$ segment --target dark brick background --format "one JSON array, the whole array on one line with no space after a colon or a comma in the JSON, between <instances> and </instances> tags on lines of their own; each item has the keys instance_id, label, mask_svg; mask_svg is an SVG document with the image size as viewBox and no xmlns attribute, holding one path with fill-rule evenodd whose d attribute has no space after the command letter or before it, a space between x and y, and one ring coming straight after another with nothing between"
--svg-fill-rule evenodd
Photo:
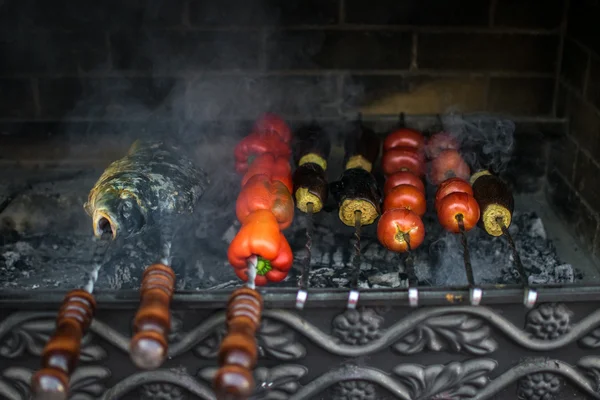
<instances>
[{"instance_id":1,"label":"dark brick background","mask_svg":"<svg viewBox=\"0 0 600 400\"><path fill-rule=\"evenodd\" d=\"M543 1L487 0L253 0L129 0L125 1L61 0L7 0L0 3L0 38L1 118L21 120L91 119L123 118L133 108L147 107L146 113L165 118L220 116L231 118L247 118L265 104L285 113L287 118L320 117L338 118L344 113L362 110L366 113L405 111L406 102L384 103L369 88L398 89L400 95L420 95L419 106L411 109L417 113L496 111L523 116L551 116L561 33L562 0ZM28 90L13 93L29 79ZM131 80L131 88L123 88L123 79ZM210 101L210 111L197 112ZM304 101L324 102L320 104L296 104ZM135 107L125 104L128 99L134 101ZM350 74L361 79L345 79Z\"/></svg>"},{"instance_id":2,"label":"dark brick background","mask_svg":"<svg viewBox=\"0 0 600 400\"><path fill-rule=\"evenodd\" d=\"M211 132L217 135L231 128L227 121L250 121L261 111L272 110L291 120L314 118L334 120L362 111L368 119L403 112L414 114L489 112L507 114L521 120L548 121L566 116L570 123L568 136L558 139L547 149L535 128L517 140L518 153L524 161L508 172L516 184L539 190L545 169L547 194L586 245L600 257L598 226L600 209L600 28L597 22L600 11L598 0L572 0L565 14L567 0L187 0L7 0L0 2L0 141L17 138L30 145L35 137L68 132L71 141L84 142L88 136L127 130L165 134L169 132ZM12 157L1 152L0 160Z\"/></svg>"},{"instance_id":3,"label":"dark brick background","mask_svg":"<svg viewBox=\"0 0 600 400\"><path fill-rule=\"evenodd\" d=\"M567 137L554 145L550 157L548 172L548 194L562 215L590 251L594 252L596 257L600 257L600 234L598 230L600 222L600 26L596 23L600 12L600 4L594 0L570 1L567 23L567 30L561 62L557 100L557 115L567 117L569 121L569 133Z\"/></svg>"}]
</instances>

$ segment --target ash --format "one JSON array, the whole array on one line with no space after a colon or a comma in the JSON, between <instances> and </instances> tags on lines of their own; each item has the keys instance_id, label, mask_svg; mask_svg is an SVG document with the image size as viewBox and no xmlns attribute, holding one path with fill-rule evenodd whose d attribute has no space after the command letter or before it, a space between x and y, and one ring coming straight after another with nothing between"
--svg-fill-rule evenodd
<instances>
[{"instance_id":1,"label":"ash","mask_svg":"<svg viewBox=\"0 0 600 400\"><path fill-rule=\"evenodd\" d=\"M82 206L97 177L97 172L64 179L34 184L16 191L8 187L0 187L0 197L9 198L0 214L0 287L15 289L56 289L65 290L86 285L92 266L93 241L91 223ZM239 190L239 177L233 174L222 177L217 185L212 185L200 201L193 216L176 220L172 251L172 265L178 277L177 290L211 290L239 286L240 282L227 261L227 246L239 228L235 213L235 200ZM310 287L328 288L349 287L354 259L353 228L341 224L336 210L315 215L311 265ZM547 239L542 221L534 212L516 212L510 228L531 283L566 283L582 278L581 274L559 259L554 245ZM467 284L459 236L442 231L433 212L423 216L427 231L426 240L413 254L416 274L420 285L463 285ZM160 259L160 230L154 229L135 237L113 243L107 252L96 286L97 290L138 289L143 269ZM506 238L489 236L478 227L467 233L476 283L516 283L520 281ZM388 251L379 244L375 224L362 228L360 288L405 287L405 256ZM285 233L294 251L294 267L285 281L271 286L297 286L306 254L304 249L306 216L296 210L295 222Z\"/></svg>"}]
</instances>

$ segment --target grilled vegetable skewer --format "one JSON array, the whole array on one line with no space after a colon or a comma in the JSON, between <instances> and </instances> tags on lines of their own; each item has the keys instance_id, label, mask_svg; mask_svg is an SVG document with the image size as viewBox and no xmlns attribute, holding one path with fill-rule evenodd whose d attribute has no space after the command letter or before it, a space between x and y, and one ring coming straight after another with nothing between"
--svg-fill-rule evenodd
<instances>
[{"instance_id":1,"label":"grilled vegetable skewer","mask_svg":"<svg viewBox=\"0 0 600 400\"><path fill-rule=\"evenodd\" d=\"M96 303L92 293L98 276L98 272L102 264L107 251L110 247L110 233L107 232L99 239L93 251L92 261L93 269L83 289L75 289L67 293L60 307L56 321L56 329L53 335L46 344L42 352L42 367L32 376L31 388L34 399L45 400L45 399L66 400L69 395L69 384L70 378L79 360L82 339L87 332L95 313Z\"/></svg>"},{"instance_id":2,"label":"grilled vegetable skewer","mask_svg":"<svg viewBox=\"0 0 600 400\"><path fill-rule=\"evenodd\" d=\"M350 310L356 308L359 296L358 287L358 280L360 272L360 230L362 226L372 224L381 213L381 195L375 179L370 172L378 156L379 146L379 140L373 131L365 128L360 120L356 122L355 129L352 134L347 136L345 143L346 154L344 163L346 168L339 180L331 184L331 191L339 206L339 218L345 225L354 227L356 240L354 245L356 252L354 262L354 271L347 306Z\"/></svg>"},{"instance_id":3,"label":"grilled vegetable skewer","mask_svg":"<svg viewBox=\"0 0 600 400\"><path fill-rule=\"evenodd\" d=\"M473 189L467 180L470 173L469 167L458 151L458 144L448 133L437 133L430 141L428 148L428 153L433 159L431 167L430 179L433 184L439 185L436 193L435 206L440 224L448 231L461 234L465 272L470 290L471 305L478 305L481 301L483 292L480 288L476 288L466 233L476 225L480 218L480 209L477 201L473 196Z\"/></svg>"},{"instance_id":4,"label":"grilled vegetable skewer","mask_svg":"<svg viewBox=\"0 0 600 400\"><path fill-rule=\"evenodd\" d=\"M307 214L306 225L306 241L305 245L306 255L302 268L302 275L299 282L299 289L296 299L296 305L297 309L303 309L308 295L308 289L311 259L313 227L313 214L320 211L327 200L329 190L325 175L326 168L331 146L327 134L314 124L300 128L295 134L294 159L298 167L294 173L292 178L294 186L293 192L297 208Z\"/></svg>"},{"instance_id":5,"label":"grilled vegetable skewer","mask_svg":"<svg viewBox=\"0 0 600 400\"><path fill-rule=\"evenodd\" d=\"M219 351L219 368L213 382L214 389L218 399L248 399L254 390L252 371L256 364L258 351L255 335L261 320L262 298L256 289L256 285L264 285L269 281L279 282L285 278L292 265L293 259L291 248L281 231L291 224L294 212L290 168L286 159L291 153L288 143L292 137L284 121L272 114L267 114L256 122L252 148L248 151L248 136L236 148L236 170L247 173L242 180L242 190L236 204L236 213L242 226L228 248L228 259L238 276L247 282L247 287L234 291L227 306L227 334L221 343Z\"/></svg>"},{"instance_id":6,"label":"grilled vegetable skewer","mask_svg":"<svg viewBox=\"0 0 600 400\"><path fill-rule=\"evenodd\" d=\"M421 218L426 212L425 188L421 177L425 172L424 155L425 139L420 132L405 127L402 113L401 118L401 127L387 136L383 146L384 150L382 164L386 177L384 188L383 214L378 223L378 239L388 250L407 253L404 263L409 289L409 299L412 306L418 305L418 292L416 288L410 288L417 283L415 272L412 250L422 244L425 234L425 229Z\"/></svg>"},{"instance_id":7,"label":"grilled vegetable skewer","mask_svg":"<svg viewBox=\"0 0 600 400\"><path fill-rule=\"evenodd\" d=\"M496 236L505 235L511 249L516 267L521 279L521 282L525 290L524 303L529 309L534 306L537 299L537 292L533 289L529 287L528 277L513 239L508 229L512 221L512 216L514 209L514 199L508 185L498 177L492 174L487 170L480 170L471 177L474 195L482 211L482 216L479 222L479 226L492 236Z\"/></svg>"}]
</instances>

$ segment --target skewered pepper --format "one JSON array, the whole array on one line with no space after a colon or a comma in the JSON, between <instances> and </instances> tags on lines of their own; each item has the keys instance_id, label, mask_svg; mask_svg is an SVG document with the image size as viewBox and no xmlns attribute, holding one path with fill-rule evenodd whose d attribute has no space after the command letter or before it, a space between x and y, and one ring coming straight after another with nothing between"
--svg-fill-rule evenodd
<instances>
[{"instance_id":1,"label":"skewered pepper","mask_svg":"<svg viewBox=\"0 0 600 400\"><path fill-rule=\"evenodd\" d=\"M294 213L294 203L290 192L282 182L270 178L268 175L255 175L247 181L236 201L236 214L239 221L243 223L248 216L255 211L260 210L268 210L272 212L276 219L281 230L288 228L292 224Z\"/></svg>"},{"instance_id":2,"label":"skewered pepper","mask_svg":"<svg viewBox=\"0 0 600 400\"><path fill-rule=\"evenodd\" d=\"M273 133L277 135L283 142L288 143L291 141L292 137L291 131L289 127L285 121L277 115L272 113L265 113L255 123L253 131L261 133Z\"/></svg>"},{"instance_id":3,"label":"skewered pepper","mask_svg":"<svg viewBox=\"0 0 600 400\"><path fill-rule=\"evenodd\" d=\"M239 142L234 151L236 172L245 173L248 169L254 158L265 153L270 153L277 157L289 158L291 154L291 148L282 140L279 135L271 132L254 132L243 139Z\"/></svg>"},{"instance_id":4,"label":"skewered pepper","mask_svg":"<svg viewBox=\"0 0 600 400\"><path fill-rule=\"evenodd\" d=\"M378 223L377 230L377 235L380 242L383 245L389 250L397 252L406 252L409 248L407 240L407 236L410 243L410 248L414 249L421 245L424 240L425 234L425 227L420 217L409 209L399 208L386 211L381 217Z\"/></svg>"},{"instance_id":5,"label":"skewered pepper","mask_svg":"<svg viewBox=\"0 0 600 400\"><path fill-rule=\"evenodd\" d=\"M287 158L285 157L279 157L269 153L265 153L255 158L253 162L250 165L241 182L244 187L251 178L257 175L267 175L272 180L282 182L287 188L291 194L293 190L293 185L291 173L291 167Z\"/></svg>"},{"instance_id":6,"label":"skewered pepper","mask_svg":"<svg viewBox=\"0 0 600 400\"><path fill-rule=\"evenodd\" d=\"M240 279L247 281L247 259L254 255L258 256L257 276L255 281L256 285L263 286L270 282L280 282L286 277L293 263L293 255L290 246L285 237L280 231L276 218L269 210L257 210L246 217L242 226L228 248L228 260L235 269L235 273Z\"/></svg>"}]
</instances>

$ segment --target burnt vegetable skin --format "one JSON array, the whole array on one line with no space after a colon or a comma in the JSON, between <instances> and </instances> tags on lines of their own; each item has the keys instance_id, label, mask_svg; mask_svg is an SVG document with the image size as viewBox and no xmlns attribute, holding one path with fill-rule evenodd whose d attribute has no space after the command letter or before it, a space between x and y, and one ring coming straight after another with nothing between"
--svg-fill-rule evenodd
<instances>
[{"instance_id":1,"label":"burnt vegetable skin","mask_svg":"<svg viewBox=\"0 0 600 400\"><path fill-rule=\"evenodd\" d=\"M316 213L322 209L328 198L328 186L325 175L325 171L318 165L314 163L306 163L297 168L293 175L294 189L294 194L296 201L296 206L303 212L308 212L308 203L313 203L313 212Z\"/></svg>"},{"instance_id":2,"label":"burnt vegetable skin","mask_svg":"<svg viewBox=\"0 0 600 400\"><path fill-rule=\"evenodd\" d=\"M332 183L331 187L331 191L339 206L339 217L345 225L351 226L355 226L355 211L361 210L361 225L368 225L374 222L381 212L381 195L375 178L367 171L361 168L350 168L345 171L339 181Z\"/></svg>"},{"instance_id":3,"label":"burnt vegetable skin","mask_svg":"<svg viewBox=\"0 0 600 400\"><path fill-rule=\"evenodd\" d=\"M294 186L294 196L296 200L296 206L303 212L308 212L308 204L312 202L314 214L321 211L328 198L328 186L325 174L327 166L327 162L331 149L331 144L328 135L318 126L314 124L302 127L295 133L294 140L294 160L298 167L294 173L292 179Z\"/></svg>"},{"instance_id":4,"label":"burnt vegetable skin","mask_svg":"<svg viewBox=\"0 0 600 400\"><path fill-rule=\"evenodd\" d=\"M355 168L361 168L370 173L379 153L380 141L375 132L363 126L362 122L357 121L352 132L347 135L344 146L345 152L344 164L346 169Z\"/></svg>"},{"instance_id":5,"label":"burnt vegetable skin","mask_svg":"<svg viewBox=\"0 0 600 400\"><path fill-rule=\"evenodd\" d=\"M493 175L487 170L476 172L471 179L473 191L473 195L479 205L481 212L481 216L479 224L487 233L493 236L499 236L503 234L501 225L498 220L500 217L503 225L507 228L510 226L514 209L514 198L507 184L498 177Z\"/></svg>"},{"instance_id":6,"label":"burnt vegetable skin","mask_svg":"<svg viewBox=\"0 0 600 400\"><path fill-rule=\"evenodd\" d=\"M293 152L294 161L298 167L308 163L314 163L320 166L323 170L327 170L327 160L330 154L331 148L331 144L328 135L318 125L312 124L300 128L294 135Z\"/></svg>"}]
</instances>

